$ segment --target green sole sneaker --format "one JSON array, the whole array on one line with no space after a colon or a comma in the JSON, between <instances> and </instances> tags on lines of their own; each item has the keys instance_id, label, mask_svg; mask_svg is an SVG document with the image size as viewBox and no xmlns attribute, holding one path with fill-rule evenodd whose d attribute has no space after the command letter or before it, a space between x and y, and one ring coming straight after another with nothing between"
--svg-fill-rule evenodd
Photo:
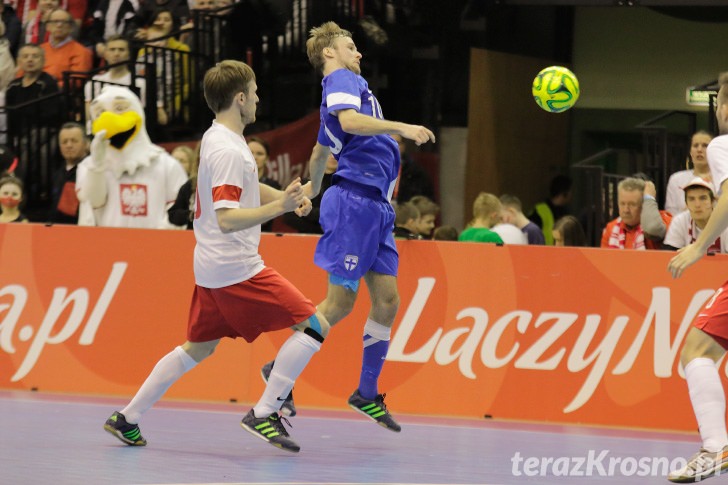
<instances>
[{"instance_id":1,"label":"green sole sneaker","mask_svg":"<svg viewBox=\"0 0 728 485\"><path fill-rule=\"evenodd\" d=\"M381 426L392 431L397 432L401 432L401 427L393 418L387 409L384 403L384 398L387 394L379 394L373 400L369 400L362 397L357 389L349 398L348 403L350 407L371 419Z\"/></svg>"},{"instance_id":2,"label":"green sole sneaker","mask_svg":"<svg viewBox=\"0 0 728 485\"><path fill-rule=\"evenodd\" d=\"M289 434L285 429L282 420L290 425L286 419L281 417L276 413L264 418L257 418L252 408L243 418L241 422L241 427L250 433L276 447L283 450L296 453L300 451L300 446L290 438Z\"/></svg>"},{"instance_id":3,"label":"green sole sneaker","mask_svg":"<svg viewBox=\"0 0 728 485\"><path fill-rule=\"evenodd\" d=\"M138 425L127 423L125 416L118 412L114 412L104 424L104 430L108 432L124 443L131 446L146 446L147 442L142 436Z\"/></svg>"}]
</instances>

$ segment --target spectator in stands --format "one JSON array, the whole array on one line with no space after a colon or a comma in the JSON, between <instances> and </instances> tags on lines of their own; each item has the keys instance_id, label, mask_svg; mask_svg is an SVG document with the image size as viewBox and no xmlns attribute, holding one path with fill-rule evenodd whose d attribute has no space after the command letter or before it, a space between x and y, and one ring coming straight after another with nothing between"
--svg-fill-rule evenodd
<instances>
[{"instance_id":1,"label":"spectator in stands","mask_svg":"<svg viewBox=\"0 0 728 485\"><path fill-rule=\"evenodd\" d=\"M327 159L323 176L322 177L321 188L319 194L311 200L312 206L311 212L307 215L299 217L294 213L286 213L283 217L285 223L296 230L301 233L314 234L323 234L322 228L319 222L321 201L325 192L332 184L333 176L338 167L338 162L332 152ZM301 180L305 184L308 180Z\"/></svg>"},{"instance_id":2,"label":"spectator in stands","mask_svg":"<svg viewBox=\"0 0 728 485\"><path fill-rule=\"evenodd\" d=\"M522 212L522 204L519 198L514 195L508 194L504 194L499 198L503 208L501 216L502 221L513 225L520 229L526 236L529 245L545 245L544 234L539 227L528 219Z\"/></svg>"},{"instance_id":3,"label":"spectator in stands","mask_svg":"<svg viewBox=\"0 0 728 485\"><path fill-rule=\"evenodd\" d=\"M701 177L696 177L681 188L684 193L684 197L687 210L679 213L673 217L663 243L663 248L673 250L684 247L696 241L700 233L705 227L713 211L715 197L712 184ZM728 229L721 234L721 235L707 250L708 254L726 253L728 246Z\"/></svg>"},{"instance_id":4,"label":"spectator in stands","mask_svg":"<svg viewBox=\"0 0 728 485\"><path fill-rule=\"evenodd\" d=\"M192 176L193 167L198 163L198 156L194 150L188 146L184 145L179 145L174 148L171 153L172 157L178 160L187 174L188 176Z\"/></svg>"},{"instance_id":5,"label":"spectator in stands","mask_svg":"<svg viewBox=\"0 0 728 485\"><path fill-rule=\"evenodd\" d=\"M601 248L628 249L644 250L649 249L660 249L672 216L667 212L658 210L655 185L651 182L634 177L623 179L618 185L618 195L619 217L609 222L603 231L601 243Z\"/></svg>"},{"instance_id":6,"label":"spectator in stands","mask_svg":"<svg viewBox=\"0 0 728 485\"><path fill-rule=\"evenodd\" d=\"M176 147L172 152L172 156L176 158L175 153L181 154L182 153L190 157L189 178L187 182L181 186L175 202L168 210L168 216L170 223L179 226L184 226L189 230L193 229L194 214L196 209L196 199L197 177L199 162L199 152L201 144L199 141L195 150L183 145ZM180 152L179 149L187 149Z\"/></svg>"},{"instance_id":7,"label":"spectator in stands","mask_svg":"<svg viewBox=\"0 0 728 485\"><path fill-rule=\"evenodd\" d=\"M55 173L53 177L52 194L52 204L48 222L59 224L78 224L78 217L79 201L75 191L77 166L89 153L89 141L86 136L84 127L80 124L75 122L69 122L62 125L58 137L58 144L64 163Z\"/></svg>"},{"instance_id":8,"label":"spectator in stands","mask_svg":"<svg viewBox=\"0 0 728 485\"><path fill-rule=\"evenodd\" d=\"M0 19L0 144L7 144L7 118L5 110L5 94L8 86L15 77L16 69L15 58L10 48L10 44L8 40L5 36L5 25ZM2 5L2 1L0 1L0 9Z\"/></svg>"},{"instance_id":9,"label":"spectator in stands","mask_svg":"<svg viewBox=\"0 0 728 485\"><path fill-rule=\"evenodd\" d=\"M408 152L407 143L399 134L391 135L398 144L400 155L400 167L399 178L397 183L396 194L393 198L399 203L409 201L415 196L424 196L434 201L434 191L432 182L430 178L423 168L412 159Z\"/></svg>"},{"instance_id":10,"label":"spectator in stands","mask_svg":"<svg viewBox=\"0 0 728 485\"><path fill-rule=\"evenodd\" d=\"M408 201L413 203L418 210L420 214L417 224L417 231L424 239L429 239L434 228L437 215L440 209L438 204L437 204L427 197L423 195L417 195Z\"/></svg>"},{"instance_id":11,"label":"spectator in stands","mask_svg":"<svg viewBox=\"0 0 728 485\"><path fill-rule=\"evenodd\" d=\"M689 154L686 164L686 170L680 171L672 174L669 179L666 191L665 210L675 216L686 209L685 194L681 188L692 181L695 177L699 177L712 184L712 178L707 159L706 151L708 145L712 139L712 135L705 131L700 130L692 135ZM693 168L690 170L690 162L692 162Z\"/></svg>"},{"instance_id":12,"label":"spectator in stands","mask_svg":"<svg viewBox=\"0 0 728 485\"><path fill-rule=\"evenodd\" d=\"M189 95L190 84L190 48L170 35L171 31L171 24L157 22L147 29L147 36L148 40L140 51L137 60L155 66L155 73L158 80L157 89L157 95L158 107L162 107L165 111L167 116L167 122L173 118L181 122L187 117L186 112L183 108L183 101L186 101ZM144 68L138 68L138 74L144 75Z\"/></svg>"},{"instance_id":13,"label":"spectator in stands","mask_svg":"<svg viewBox=\"0 0 728 485\"><path fill-rule=\"evenodd\" d=\"M489 242L503 244L502 238L490 229L500 220L500 214L502 210L502 206L498 198L494 195L489 193L481 192L474 201L473 206L473 218L466 229L461 232L458 238L459 241Z\"/></svg>"},{"instance_id":14,"label":"spectator in stands","mask_svg":"<svg viewBox=\"0 0 728 485\"><path fill-rule=\"evenodd\" d=\"M178 19L170 8L160 7L152 11L149 16L143 27L138 29L135 34L136 39L145 41L150 40L149 33L149 29L152 27L156 27L162 35L157 34L157 37L165 36L180 29L180 24Z\"/></svg>"},{"instance_id":15,"label":"spectator in stands","mask_svg":"<svg viewBox=\"0 0 728 485\"><path fill-rule=\"evenodd\" d=\"M456 228L452 226L448 225L444 225L436 228L433 232L433 240L448 241L457 241L459 234Z\"/></svg>"},{"instance_id":16,"label":"spectator in stands","mask_svg":"<svg viewBox=\"0 0 728 485\"><path fill-rule=\"evenodd\" d=\"M558 175L551 180L549 192L549 199L535 205L533 211L529 214L528 218L541 229L543 234L546 245L553 245L553 238L552 231L554 222L568 213L568 207L570 203L572 195L572 182L571 178L565 175Z\"/></svg>"},{"instance_id":17,"label":"spectator in stands","mask_svg":"<svg viewBox=\"0 0 728 485\"><path fill-rule=\"evenodd\" d=\"M567 246L582 247L587 246L585 233L580 223L576 217L568 215L558 219L554 225L553 232L554 246Z\"/></svg>"},{"instance_id":18,"label":"spectator in stands","mask_svg":"<svg viewBox=\"0 0 728 485\"><path fill-rule=\"evenodd\" d=\"M87 116L89 120L88 107L91 100L99 94L105 85L110 84L132 86L132 73L129 66L130 54L130 45L128 39L119 35L111 35L105 43L104 56L107 65L111 66L107 71L101 74L94 75L91 81L87 82L84 89ZM140 76L135 76L134 83L143 106L146 107L146 83L144 78ZM163 125L167 123L167 115L160 100L157 100L157 122Z\"/></svg>"},{"instance_id":19,"label":"spectator in stands","mask_svg":"<svg viewBox=\"0 0 728 485\"><path fill-rule=\"evenodd\" d=\"M6 105L8 109L8 127L10 137L14 139L14 145L20 147L18 154L21 161L17 168L15 173L18 178L25 180L31 156L38 159L39 155L38 147L47 143L47 127L57 123L58 109L57 99L50 98L41 104L18 106L58 93L59 89L56 80L43 70L44 64L44 51L37 45L29 44L21 47L18 58L18 66L23 72L22 76L14 80L9 84L6 94ZM43 159L42 163L47 164L51 162L47 159Z\"/></svg>"},{"instance_id":20,"label":"spectator in stands","mask_svg":"<svg viewBox=\"0 0 728 485\"><path fill-rule=\"evenodd\" d=\"M416 206L411 202L410 202L395 205L395 220L393 234L396 239L413 239L420 240L424 238L418 233L418 222L420 218L420 213Z\"/></svg>"},{"instance_id":21,"label":"spectator in stands","mask_svg":"<svg viewBox=\"0 0 728 485\"><path fill-rule=\"evenodd\" d=\"M126 38L130 38L142 26L138 13L140 6L138 0L99 0L92 12L92 23L88 33L88 36L95 47L96 55L100 58L104 58L104 50L107 45L103 42L114 36L120 36Z\"/></svg>"},{"instance_id":22,"label":"spectator in stands","mask_svg":"<svg viewBox=\"0 0 728 485\"><path fill-rule=\"evenodd\" d=\"M52 11L49 15L47 23L47 28L50 34L49 40L41 45L45 53L45 63L44 70L56 79L60 88L63 88L63 72L68 71L84 72L92 69L92 54L90 50L72 38L71 34L74 23L73 19L67 11L59 8Z\"/></svg>"},{"instance_id":23,"label":"spectator in stands","mask_svg":"<svg viewBox=\"0 0 728 485\"><path fill-rule=\"evenodd\" d=\"M5 38L9 43L9 47L13 58L17 57L19 49L21 45L22 37L22 25L15 11L11 6L4 3L4 1L0 1L0 20L4 27L4 34L0 36L0 38Z\"/></svg>"},{"instance_id":24,"label":"spectator in stands","mask_svg":"<svg viewBox=\"0 0 728 485\"><path fill-rule=\"evenodd\" d=\"M269 144L261 138L254 136L247 137L248 147L249 147L256 161L258 173L259 182L281 191L281 185L275 180L267 176L270 150ZM265 232L271 232L273 225L273 220L269 220L261 225L261 230Z\"/></svg>"},{"instance_id":25,"label":"spectator in stands","mask_svg":"<svg viewBox=\"0 0 728 485\"><path fill-rule=\"evenodd\" d=\"M21 180L12 176L7 176L0 179L0 223L9 223L14 222L23 223L27 223L28 219L20 210L20 206L23 201L23 184Z\"/></svg>"}]
</instances>

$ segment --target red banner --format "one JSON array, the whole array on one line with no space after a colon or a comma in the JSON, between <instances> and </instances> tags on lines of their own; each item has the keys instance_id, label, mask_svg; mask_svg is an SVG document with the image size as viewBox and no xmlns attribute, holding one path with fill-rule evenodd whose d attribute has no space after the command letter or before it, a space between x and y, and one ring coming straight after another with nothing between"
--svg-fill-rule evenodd
<instances>
[{"instance_id":1,"label":"red banner","mask_svg":"<svg viewBox=\"0 0 728 485\"><path fill-rule=\"evenodd\" d=\"M401 303L380 385L395 412L504 418L669 429L694 430L696 426L679 362L680 346L694 316L728 274L728 256L705 257L678 280L672 280L665 266L673 253L522 246L500 247L486 244L398 240L401 258L399 283ZM0 388L132 396L159 358L184 341L189 301L194 283L192 272L193 234L189 231L136 230L9 224L0 225ZM264 335L251 345L226 339L212 357L185 376L168 391L167 398L255 402L264 388L258 371L290 334L286 331ZM352 314L336 326L295 386L300 407L343 407L359 380L362 327L368 313L368 293L363 290ZM266 263L288 278L317 304L326 292L326 275L312 263L317 236L263 235L261 251Z\"/></svg>"}]
</instances>

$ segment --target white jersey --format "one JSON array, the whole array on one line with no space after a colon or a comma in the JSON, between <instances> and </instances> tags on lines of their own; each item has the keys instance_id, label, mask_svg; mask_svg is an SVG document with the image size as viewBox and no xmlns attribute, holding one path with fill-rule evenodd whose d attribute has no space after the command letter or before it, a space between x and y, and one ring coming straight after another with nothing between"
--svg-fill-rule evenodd
<instances>
[{"instance_id":1,"label":"white jersey","mask_svg":"<svg viewBox=\"0 0 728 485\"><path fill-rule=\"evenodd\" d=\"M194 272L197 285L208 288L218 288L237 284L254 276L265 267L258 252L261 230L260 225L226 234L222 233L217 220L216 210L223 208L255 208L260 206L260 196L257 167L255 160L243 136L232 131L215 120L202 139L197 184L197 201L193 225L197 244L194 253Z\"/></svg>"},{"instance_id":2,"label":"white jersey","mask_svg":"<svg viewBox=\"0 0 728 485\"><path fill-rule=\"evenodd\" d=\"M722 135L713 139L708 146L707 151L707 157L713 179L713 184L716 190L716 197L720 195L722 183L728 178L728 135Z\"/></svg>"},{"instance_id":3,"label":"white jersey","mask_svg":"<svg viewBox=\"0 0 728 485\"><path fill-rule=\"evenodd\" d=\"M673 217L664 240L664 244L676 248L682 248L694 242L698 237L702 231L694 222L690 214L687 210ZM708 250L709 253L728 253L728 230L727 228L711 246Z\"/></svg>"},{"instance_id":4,"label":"white jersey","mask_svg":"<svg viewBox=\"0 0 728 485\"><path fill-rule=\"evenodd\" d=\"M131 228L167 229L178 228L168 221L167 208L175 201L180 188L187 181L187 175L177 160L167 153L160 149L158 155L150 160L149 166L140 166L132 176L126 171L118 179L112 170L105 170L104 175L108 197L104 206L93 210L93 224L97 226ZM78 165L76 185L77 192L86 182L91 157L89 156Z\"/></svg>"}]
</instances>

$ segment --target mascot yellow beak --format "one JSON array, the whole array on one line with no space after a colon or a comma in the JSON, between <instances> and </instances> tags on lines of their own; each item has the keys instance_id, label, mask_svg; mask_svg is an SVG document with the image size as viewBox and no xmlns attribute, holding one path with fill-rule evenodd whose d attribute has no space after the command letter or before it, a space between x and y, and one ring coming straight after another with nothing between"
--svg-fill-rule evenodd
<instances>
[{"instance_id":1,"label":"mascot yellow beak","mask_svg":"<svg viewBox=\"0 0 728 485\"><path fill-rule=\"evenodd\" d=\"M142 117L137 113L131 110L120 114L116 114L105 110L92 124L92 131L94 134L105 129L107 132L106 136L110 141L111 145L120 150L124 148L131 141L141 128L142 124Z\"/></svg>"}]
</instances>

